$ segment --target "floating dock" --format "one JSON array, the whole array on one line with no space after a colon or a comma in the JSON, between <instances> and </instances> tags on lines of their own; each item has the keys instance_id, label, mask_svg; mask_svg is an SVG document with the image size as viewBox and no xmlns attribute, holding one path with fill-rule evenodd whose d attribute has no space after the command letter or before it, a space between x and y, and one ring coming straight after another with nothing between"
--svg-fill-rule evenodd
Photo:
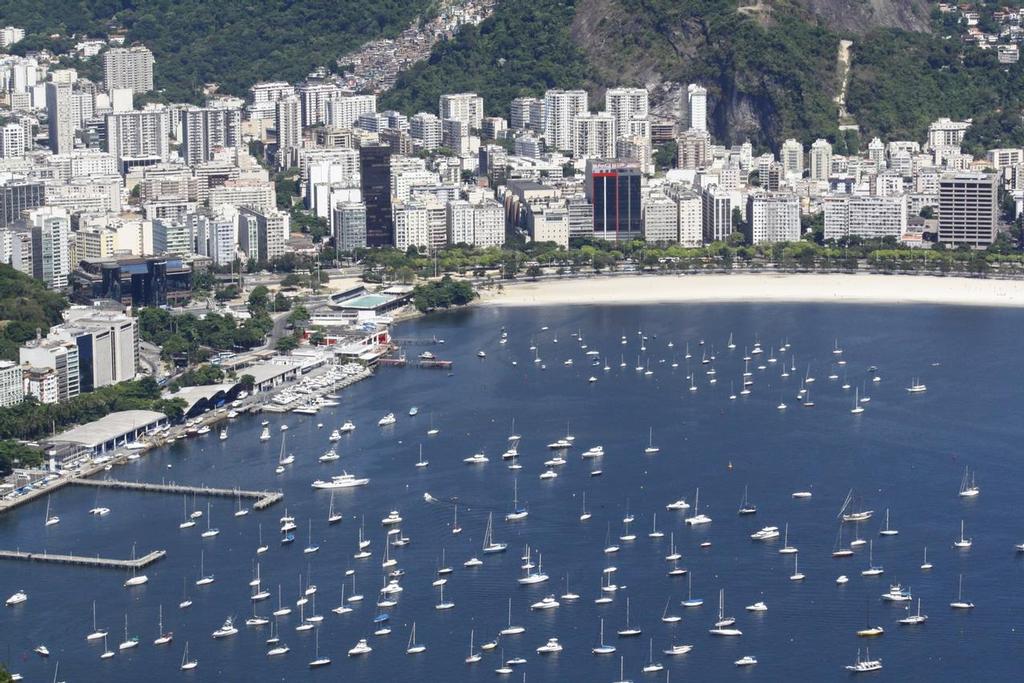
<instances>
[{"instance_id":1,"label":"floating dock","mask_svg":"<svg viewBox=\"0 0 1024 683\"><path fill-rule=\"evenodd\" d=\"M72 478L68 483L76 485L160 493L225 497L234 498L239 497L257 500L253 505L254 510L263 510L281 501L285 495L279 491L255 491L174 484L159 484L144 482L135 482L107 479L96 479Z\"/></svg>"},{"instance_id":2,"label":"floating dock","mask_svg":"<svg viewBox=\"0 0 1024 683\"><path fill-rule=\"evenodd\" d=\"M126 560L109 558L43 553L35 553L7 550L0 550L0 559L5 559L64 564L123 570L142 569L166 556L166 550L155 550L141 557Z\"/></svg>"}]
</instances>

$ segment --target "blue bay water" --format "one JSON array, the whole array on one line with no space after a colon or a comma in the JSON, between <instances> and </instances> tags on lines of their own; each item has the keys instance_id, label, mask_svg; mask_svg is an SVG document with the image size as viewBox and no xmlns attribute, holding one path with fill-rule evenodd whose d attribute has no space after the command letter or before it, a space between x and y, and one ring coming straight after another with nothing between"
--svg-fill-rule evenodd
<instances>
[{"instance_id":1,"label":"blue bay water","mask_svg":"<svg viewBox=\"0 0 1024 683\"><path fill-rule=\"evenodd\" d=\"M174 444L109 474L122 479L284 489L284 504L236 519L234 500L212 499L212 522L221 535L203 541L204 518L192 530L180 530L181 497L67 487L51 497L61 524L43 529L44 500L0 518L0 547L120 557L164 547L169 556L148 568L149 584L128 591L119 572L3 561L0 567L2 598L23 587L30 601L0 611L0 656L29 680L50 681L56 661L67 681L491 680L501 654L528 659L509 680L550 681L614 681L623 655L627 679L661 681L665 674L642 674L650 642L674 680L839 678L865 644L885 663L877 679L986 680L1015 678L1021 655L1022 565L1013 548L1024 539L1019 500L1024 422L1015 416L1021 393L1016 358L1024 312L991 308L720 304L473 309L404 323L394 333L400 339L444 338L445 344L407 347L410 357L426 349L455 362L454 372L389 368L344 392L340 405L313 416L269 416L275 439L259 443L260 415L233 420L226 443L211 435ZM372 637L385 531L379 522L392 508L400 511L409 545L392 551L406 573L390 636ZM263 584L274 596L257 607L266 616L276 607L278 584L295 613L279 621L288 656L266 658L267 628L245 628L259 522L270 550L259 558ZM866 579L867 545L847 559L832 559L839 509L850 488L876 515L860 529L886 573ZM315 582L321 651L333 665L312 672L314 633L296 633L299 582ZM329 492L312 490L309 483L343 469L371 479L370 486L335 494L343 522L327 526ZM522 438L518 494L531 513L524 521L508 523L515 475L500 458L513 421ZM923 627L899 626L904 609L879 600L892 581L908 585L930 619ZM122 640L124 614L141 647L101 662L102 641L87 643L93 599L112 650ZM477 665L465 665L471 628L478 646L505 626L507 598L523 635L507 637ZM806 580L792 583L793 557L777 553L783 542L754 543L748 535L763 526L787 524ZM567 424L577 443L555 480L540 481L548 443L566 434ZM683 609L687 579L666 576L670 531L704 607ZM683 496L692 504L696 488L712 524L690 529L664 505ZM549 583L525 587L516 584L524 545L541 552ZM757 337L766 352L751 363L752 394L730 402L730 382L740 391L743 352ZM345 574L350 567L366 600L345 616L334 615ZM720 587L742 638L711 637ZM339 443L340 462L320 464L330 430L348 418L358 429ZM779 375L789 353L763 371L755 369L784 338L791 343L798 372L784 380ZM437 612L438 593L431 586L443 549L453 570L444 593L456 608ZM602 551L608 531L617 539L628 507L637 539L609 558ZM581 600L532 614L528 606L548 594L565 594L565 576ZM609 560L618 568L614 603L595 605L602 570ZM495 539L510 544L507 554L482 556L480 547L488 513L494 512ZM274 475L282 422L297 462L283 475ZM976 471L981 494L971 501L956 496L965 465ZM297 518L296 543L281 547L277 527L285 508ZM794 395L810 363L814 408L801 408ZM578 331L612 368L594 367L571 333ZM240 627L237 637L214 641L210 634L231 614ZM699 356L714 346L718 384L709 385ZM592 656L601 616L614 656ZM626 596L642 637L622 640ZM461 535L451 535L452 504L424 502L424 491L442 501L458 500ZM173 645L153 647L160 604ZM885 635L867 642L854 636L867 620L885 626ZM354 560L361 517L374 557ZM973 611L951 611L960 573ZM870 392L864 415L850 415L854 386ZM178 671L185 640L200 666L192 674ZM348 658L345 651L365 636L375 650L368 657ZM752 517L735 514L745 486L759 511ZM581 451L601 443L607 453L598 465L578 458ZM691 654L674 658L659 654L673 642L694 644ZM196 588L201 549L215 584ZM412 621L426 653L404 654ZM968 551L955 550L961 519L975 545ZM546 658L534 651L555 636L565 650ZM660 622L666 599L683 620L674 626ZM879 537L886 507L899 536ZM732 662L746 654L758 657L758 666L739 671ZM491 462L473 467L461 459L483 449ZM319 553L304 555L309 518ZM382 430L375 423L386 412L395 412L398 424ZM917 376L929 389L912 396L905 389ZM86 514L97 502L113 510L101 519ZM179 611L184 576L193 607ZM749 614L743 606L764 599L769 611ZM659 455L643 454L652 426ZM837 337L848 365L833 367ZM654 513L665 538L648 539ZM49 661L30 653L41 642L51 649ZM461 567L474 554L485 559L483 568ZM579 520L583 491L593 518ZM925 545L934 570L919 570ZM430 467L415 468L420 443ZM697 392L688 391L687 371L695 371ZM800 489L814 492L806 501L790 497ZM637 356L654 374L636 373ZM498 344L501 327L509 330L509 343ZM546 369L533 362L533 341ZM439 435L425 436L432 416ZM873 364L883 381L869 382ZM649 337L642 353L638 329ZM730 332L738 348L725 349ZM686 341L694 358L683 360Z\"/></svg>"}]
</instances>

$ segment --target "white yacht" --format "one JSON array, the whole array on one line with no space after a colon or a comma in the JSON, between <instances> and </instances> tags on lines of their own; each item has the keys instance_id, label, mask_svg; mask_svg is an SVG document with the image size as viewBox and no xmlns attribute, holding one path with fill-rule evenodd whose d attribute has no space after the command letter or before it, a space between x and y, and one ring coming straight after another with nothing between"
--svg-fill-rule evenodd
<instances>
[{"instance_id":1,"label":"white yacht","mask_svg":"<svg viewBox=\"0 0 1024 683\"><path fill-rule=\"evenodd\" d=\"M213 638L218 639L232 636L238 633L238 629L234 626L232 617L228 617L222 625L211 634Z\"/></svg>"},{"instance_id":2,"label":"white yacht","mask_svg":"<svg viewBox=\"0 0 1024 683\"><path fill-rule=\"evenodd\" d=\"M28 597L27 593L22 590L19 590L11 595L5 602L5 606L11 607L25 602L27 601Z\"/></svg>"},{"instance_id":3,"label":"white yacht","mask_svg":"<svg viewBox=\"0 0 1024 683\"><path fill-rule=\"evenodd\" d=\"M735 661L734 664L739 667L742 667L755 665L759 662L755 657L748 655Z\"/></svg>"},{"instance_id":4,"label":"white yacht","mask_svg":"<svg viewBox=\"0 0 1024 683\"><path fill-rule=\"evenodd\" d=\"M552 637L543 645L536 648L537 654L551 654L561 652L563 648L556 637Z\"/></svg>"},{"instance_id":5,"label":"white yacht","mask_svg":"<svg viewBox=\"0 0 1024 683\"><path fill-rule=\"evenodd\" d=\"M396 419L394 413L389 413L384 416L378 420L378 426L382 426L381 427L395 424L397 420Z\"/></svg>"},{"instance_id":6,"label":"white yacht","mask_svg":"<svg viewBox=\"0 0 1024 683\"><path fill-rule=\"evenodd\" d=\"M751 539L757 541L764 541L776 538L778 538L780 534L777 526L766 526L760 530L749 535Z\"/></svg>"},{"instance_id":7,"label":"white yacht","mask_svg":"<svg viewBox=\"0 0 1024 683\"><path fill-rule=\"evenodd\" d=\"M369 482L369 478L359 478L354 475L343 472L343 474L334 476L329 480L316 480L310 485L314 488L321 489L330 489L349 488L367 485Z\"/></svg>"},{"instance_id":8,"label":"white yacht","mask_svg":"<svg viewBox=\"0 0 1024 683\"><path fill-rule=\"evenodd\" d=\"M865 650L865 656L862 660L859 649L855 664L845 666L844 669L852 673L860 673L877 671L882 669L882 659L871 660L869 651Z\"/></svg>"},{"instance_id":9,"label":"white yacht","mask_svg":"<svg viewBox=\"0 0 1024 683\"><path fill-rule=\"evenodd\" d=\"M537 602L531 604L531 610L545 610L558 608L560 604L553 595L550 595Z\"/></svg>"},{"instance_id":10,"label":"white yacht","mask_svg":"<svg viewBox=\"0 0 1024 683\"><path fill-rule=\"evenodd\" d=\"M372 653L372 647L369 646L366 639L360 639L357 644L348 650L348 656L357 656Z\"/></svg>"}]
</instances>

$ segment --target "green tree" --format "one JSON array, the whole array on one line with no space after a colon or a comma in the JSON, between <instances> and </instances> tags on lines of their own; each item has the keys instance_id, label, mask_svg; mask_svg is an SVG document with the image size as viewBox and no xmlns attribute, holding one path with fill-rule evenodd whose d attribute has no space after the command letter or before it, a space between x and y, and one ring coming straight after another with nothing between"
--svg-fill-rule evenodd
<instances>
[{"instance_id":1,"label":"green tree","mask_svg":"<svg viewBox=\"0 0 1024 683\"><path fill-rule=\"evenodd\" d=\"M279 338L275 345L275 350L286 353L294 350L299 347L299 343L295 336L290 335Z\"/></svg>"},{"instance_id":2,"label":"green tree","mask_svg":"<svg viewBox=\"0 0 1024 683\"><path fill-rule=\"evenodd\" d=\"M264 285L258 285L252 291L248 299L248 308L251 314L255 314L261 312L266 312L270 304L269 291Z\"/></svg>"}]
</instances>

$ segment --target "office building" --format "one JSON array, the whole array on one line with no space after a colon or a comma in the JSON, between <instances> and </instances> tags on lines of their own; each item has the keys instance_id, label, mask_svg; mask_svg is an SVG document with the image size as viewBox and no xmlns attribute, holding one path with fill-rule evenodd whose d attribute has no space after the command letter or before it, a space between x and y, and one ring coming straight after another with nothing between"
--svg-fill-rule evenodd
<instances>
[{"instance_id":1,"label":"office building","mask_svg":"<svg viewBox=\"0 0 1024 683\"><path fill-rule=\"evenodd\" d=\"M798 198L794 195L784 194L769 194L762 193L749 195L747 202L747 241L753 245L768 242L793 242L800 239L800 207Z\"/></svg>"},{"instance_id":2,"label":"office building","mask_svg":"<svg viewBox=\"0 0 1024 683\"><path fill-rule=\"evenodd\" d=\"M185 221L195 241L194 253L208 257L216 266L227 266L233 263L236 257L237 247L237 229L234 218L229 211L222 215L210 216L199 213L188 214Z\"/></svg>"},{"instance_id":3,"label":"office building","mask_svg":"<svg viewBox=\"0 0 1024 683\"><path fill-rule=\"evenodd\" d=\"M556 89L545 92L543 116L544 120L543 130L545 141L548 147L555 150L572 152L573 147L573 122L576 117L588 112L588 93L583 90L564 90Z\"/></svg>"},{"instance_id":4,"label":"office building","mask_svg":"<svg viewBox=\"0 0 1024 683\"><path fill-rule=\"evenodd\" d=\"M359 152L362 199L366 206L366 240L368 247L391 246L395 244L394 227L392 219L391 194L391 152L389 146L379 145L369 145L360 148Z\"/></svg>"},{"instance_id":5,"label":"office building","mask_svg":"<svg viewBox=\"0 0 1024 683\"><path fill-rule=\"evenodd\" d=\"M335 245L339 251L347 252L367 247L367 209L365 204L361 202L344 202L336 205L333 211L333 222Z\"/></svg>"},{"instance_id":6,"label":"office building","mask_svg":"<svg viewBox=\"0 0 1024 683\"><path fill-rule=\"evenodd\" d=\"M599 113L597 114L580 114L573 121L573 156L579 159L587 158L604 159L615 158L616 126L615 118L609 113Z\"/></svg>"},{"instance_id":7,"label":"office building","mask_svg":"<svg viewBox=\"0 0 1024 683\"><path fill-rule=\"evenodd\" d=\"M138 364L139 344L136 319L119 312L108 312L80 306L69 309L65 314L66 323L53 327L50 336L65 341L75 343L78 348L80 392L87 392L101 387L135 379Z\"/></svg>"},{"instance_id":8,"label":"office building","mask_svg":"<svg viewBox=\"0 0 1024 683\"><path fill-rule=\"evenodd\" d=\"M40 181L11 177L0 178L0 227L6 227L20 219L25 211L41 206L45 203L46 192L45 185Z\"/></svg>"},{"instance_id":9,"label":"office building","mask_svg":"<svg viewBox=\"0 0 1024 683\"><path fill-rule=\"evenodd\" d=\"M76 123L74 119L74 114L72 100L72 85L65 83L50 82L45 85L47 115L49 130L48 143L52 152L56 154L70 152L74 147Z\"/></svg>"},{"instance_id":10,"label":"office building","mask_svg":"<svg viewBox=\"0 0 1024 683\"><path fill-rule=\"evenodd\" d=\"M143 46L133 46L129 48L110 48L103 54L104 70L104 84L108 93L118 89L129 89L135 94L142 94L153 90L153 73L154 59L151 51Z\"/></svg>"},{"instance_id":11,"label":"office building","mask_svg":"<svg viewBox=\"0 0 1024 683\"><path fill-rule=\"evenodd\" d=\"M939 241L951 245L987 246L995 240L998 220L998 174L959 172L942 175L939 184Z\"/></svg>"},{"instance_id":12,"label":"office building","mask_svg":"<svg viewBox=\"0 0 1024 683\"><path fill-rule=\"evenodd\" d=\"M594 208L594 237L617 241L639 238L642 233L641 172L638 164L630 162L587 160L586 169L586 193Z\"/></svg>"},{"instance_id":13,"label":"office building","mask_svg":"<svg viewBox=\"0 0 1024 683\"><path fill-rule=\"evenodd\" d=\"M732 213L733 205L731 193L722 189L713 183L702 190L702 207L703 215L702 219L703 237L705 242L725 241L733 231L732 220Z\"/></svg>"},{"instance_id":14,"label":"office building","mask_svg":"<svg viewBox=\"0 0 1024 683\"><path fill-rule=\"evenodd\" d=\"M484 107L483 98L475 93L458 93L454 94L442 94L439 99L439 110L438 117L443 120L450 119L461 121L471 130L481 130L484 113Z\"/></svg>"},{"instance_id":15,"label":"office building","mask_svg":"<svg viewBox=\"0 0 1024 683\"><path fill-rule=\"evenodd\" d=\"M78 346L74 343L54 338L38 338L27 343L19 349L19 360L21 364L36 368L53 371L56 375L57 401L64 402L79 395L80 390Z\"/></svg>"},{"instance_id":16,"label":"office building","mask_svg":"<svg viewBox=\"0 0 1024 683\"><path fill-rule=\"evenodd\" d=\"M192 226L186 220L157 218L153 220L153 248L155 254L160 255L187 258L192 256L194 252L194 236L192 232Z\"/></svg>"},{"instance_id":17,"label":"office building","mask_svg":"<svg viewBox=\"0 0 1024 683\"><path fill-rule=\"evenodd\" d=\"M689 118L689 129L701 131L708 131L707 118L707 90L703 87L697 84L690 84L687 89L687 94Z\"/></svg>"},{"instance_id":18,"label":"office building","mask_svg":"<svg viewBox=\"0 0 1024 683\"><path fill-rule=\"evenodd\" d=\"M78 302L87 303L103 299L111 299L133 307L156 306L181 306L190 299L192 287L191 268L179 258L151 257L121 257L97 260L79 259L78 266L73 275L74 284L73 299Z\"/></svg>"}]
</instances>

